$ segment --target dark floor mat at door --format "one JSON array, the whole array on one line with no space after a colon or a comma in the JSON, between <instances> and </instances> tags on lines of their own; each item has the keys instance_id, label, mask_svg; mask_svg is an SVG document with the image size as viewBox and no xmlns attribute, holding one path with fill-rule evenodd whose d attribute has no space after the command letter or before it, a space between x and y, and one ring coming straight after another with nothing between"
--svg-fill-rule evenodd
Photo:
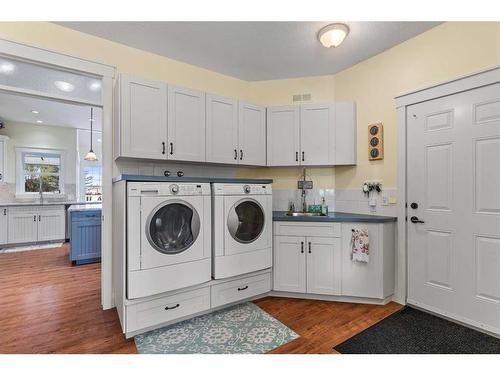
<instances>
[{"instance_id":1,"label":"dark floor mat at door","mask_svg":"<svg viewBox=\"0 0 500 375\"><path fill-rule=\"evenodd\" d=\"M335 347L334 349L343 354L500 354L500 340L491 336L435 316L407 306L402 310L392 315Z\"/></svg>"}]
</instances>

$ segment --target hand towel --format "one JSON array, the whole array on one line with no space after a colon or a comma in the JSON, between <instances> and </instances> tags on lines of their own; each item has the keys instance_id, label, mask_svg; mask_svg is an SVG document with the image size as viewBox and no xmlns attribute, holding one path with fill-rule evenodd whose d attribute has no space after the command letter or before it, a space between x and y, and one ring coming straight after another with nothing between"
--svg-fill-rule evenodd
<instances>
[{"instance_id":1,"label":"hand towel","mask_svg":"<svg viewBox=\"0 0 500 375\"><path fill-rule=\"evenodd\" d=\"M368 263L369 261L369 235L367 229L352 229L351 246L351 260L354 261Z\"/></svg>"}]
</instances>

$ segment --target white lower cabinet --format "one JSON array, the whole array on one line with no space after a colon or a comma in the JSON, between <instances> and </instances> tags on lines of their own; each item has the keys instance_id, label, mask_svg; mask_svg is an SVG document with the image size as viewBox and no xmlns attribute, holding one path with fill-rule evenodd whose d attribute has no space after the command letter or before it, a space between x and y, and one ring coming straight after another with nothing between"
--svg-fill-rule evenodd
<instances>
[{"instance_id":1,"label":"white lower cabinet","mask_svg":"<svg viewBox=\"0 0 500 375\"><path fill-rule=\"evenodd\" d=\"M4 207L0 207L0 246L3 245L7 244L8 240L8 208Z\"/></svg>"},{"instance_id":2,"label":"white lower cabinet","mask_svg":"<svg viewBox=\"0 0 500 375\"><path fill-rule=\"evenodd\" d=\"M340 238L316 237L303 237L275 236L274 241L274 290L290 292L335 295L340 293Z\"/></svg>"},{"instance_id":3,"label":"white lower cabinet","mask_svg":"<svg viewBox=\"0 0 500 375\"><path fill-rule=\"evenodd\" d=\"M8 233L7 238L9 244L37 242L42 241L61 240L65 238L65 209L63 205L57 206L41 207L37 206L19 207L11 207L8 211Z\"/></svg>"},{"instance_id":4,"label":"white lower cabinet","mask_svg":"<svg viewBox=\"0 0 500 375\"><path fill-rule=\"evenodd\" d=\"M395 265L394 222L368 224L362 223L342 223L288 222L275 222L274 227L274 283L273 290L281 292L368 298L382 300L393 294L394 290ZM367 229L369 234L370 248L370 256L368 264L351 260L351 238L353 229Z\"/></svg>"}]
</instances>

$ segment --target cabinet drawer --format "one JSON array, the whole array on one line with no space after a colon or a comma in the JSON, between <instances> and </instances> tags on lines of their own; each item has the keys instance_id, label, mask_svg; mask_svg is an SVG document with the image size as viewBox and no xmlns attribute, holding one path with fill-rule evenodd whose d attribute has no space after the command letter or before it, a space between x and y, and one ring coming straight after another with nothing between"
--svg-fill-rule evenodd
<instances>
[{"instance_id":1,"label":"cabinet drawer","mask_svg":"<svg viewBox=\"0 0 500 375\"><path fill-rule=\"evenodd\" d=\"M132 332L159 324L166 323L170 321L206 310L210 309L210 288L207 287L191 291L149 301L127 306L127 332Z\"/></svg>"},{"instance_id":2,"label":"cabinet drawer","mask_svg":"<svg viewBox=\"0 0 500 375\"><path fill-rule=\"evenodd\" d=\"M284 222L274 222L274 235L295 236L302 236L337 237L341 237L341 223L337 223L301 222Z\"/></svg>"},{"instance_id":3,"label":"cabinet drawer","mask_svg":"<svg viewBox=\"0 0 500 375\"><path fill-rule=\"evenodd\" d=\"M271 277L269 272L265 274L251 277L211 286L211 307L213 308L261 294L271 291Z\"/></svg>"}]
</instances>

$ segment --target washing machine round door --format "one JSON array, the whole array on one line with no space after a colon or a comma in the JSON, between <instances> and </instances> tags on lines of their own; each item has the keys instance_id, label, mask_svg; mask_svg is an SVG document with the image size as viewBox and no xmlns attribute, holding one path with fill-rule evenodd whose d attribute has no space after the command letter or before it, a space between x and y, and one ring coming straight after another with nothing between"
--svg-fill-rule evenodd
<instances>
[{"instance_id":1,"label":"washing machine round door","mask_svg":"<svg viewBox=\"0 0 500 375\"><path fill-rule=\"evenodd\" d=\"M146 229L147 238L151 246L158 251L164 254L178 254L188 249L196 240L200 231L200 219L198 213L189 203L182 201L171 201L156 208L148 217Z\"/></svg>"},{"instance_id":2,"label":"washing machine round door","mask_svg":"<svg viewBox=\"0 0 500 375\"><path fill-rule=\"evenodd\" d=\"M239 201L233 205L228 214L227 224L228 226L228 230L233 239L240 243L248 244L253 242L258 239L264 229L265 217L262 206L256 201L252 199L245 199Z\"/></svg>"}]
</instances>

